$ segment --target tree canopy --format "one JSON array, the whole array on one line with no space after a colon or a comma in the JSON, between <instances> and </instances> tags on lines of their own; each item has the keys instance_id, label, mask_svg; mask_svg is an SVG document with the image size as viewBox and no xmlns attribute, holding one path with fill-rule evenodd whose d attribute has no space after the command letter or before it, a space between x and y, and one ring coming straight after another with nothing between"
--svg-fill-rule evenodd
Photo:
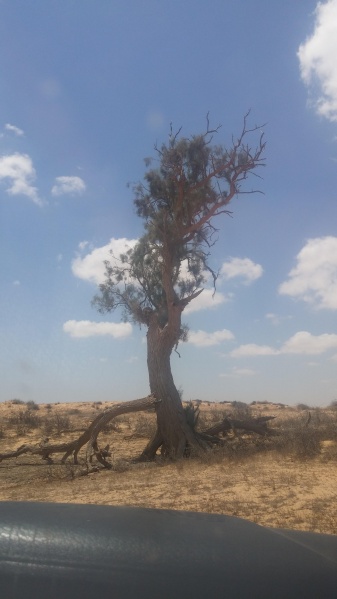
<instances>
[{"instance_id":1,"label":"tree canopy","mask_svg":"<svg viewBox=\"0 0 337 599\"><path fill-rule=\"evenodd\" d=\"M136 245L123 255L113 256L111 261L106 261L106 279L100 286L100 294L95 296L93 303L102 312L109 312L121 307L123 311L123 319L148 325L149 312L156 311L162 328L167 324L169 317L169 304L173 302L181 307L181 311L199 294L210 274L215 284L217 274L209 264L210 249L215 242L217 229L213 225L214 219L222 214L229 214L228 205L234 197L240 194L255 193L256 189L248 189L246 183L249 175L259 176L255 170L264 165L264 138L259 125L249 129L247 125L248 113L244 119L243 129L237 139L233 140L230 149L212 143L220 128L210 129L207 117L207 128L204 133L187 138L180 136L181 130L174 134L172 128L167 142L156 148L156 161L147 158L146 163L149 168L145 174L144 181L134 186L134 203L137 215L144 221L144 233ZM253 149L246 140L253 134L258 134L257 144Z\"/></svg>"}]
</instances>

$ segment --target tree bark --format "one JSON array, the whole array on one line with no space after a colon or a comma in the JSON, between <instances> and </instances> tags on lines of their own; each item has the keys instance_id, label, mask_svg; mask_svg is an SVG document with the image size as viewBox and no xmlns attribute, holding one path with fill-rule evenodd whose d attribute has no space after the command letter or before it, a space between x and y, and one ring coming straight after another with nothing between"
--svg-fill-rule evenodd
<instances>
[{"instance_id":1,"label":"tree bark","mask_svg":"<svg viewBox=\"0 0 337 599\"><path fill-rule=\"evenodd\" d=\"M149 375L150 391L160 402L156 405L157 421L157 431L154 437L148 444L140 457L141 461L153 460L160 446L162 455L173 459L177 459L183 456L187 445L198 451L203 444L198 438L187 423L185 413L179 393L175 386L171 370L170 357L179 337L180 328L181 308L176 306L176 327L172 328L172 323L161 328L159 324L157 314L153 313L149 321L147 336L147 362Z\"/></svg>"}]
</instances>

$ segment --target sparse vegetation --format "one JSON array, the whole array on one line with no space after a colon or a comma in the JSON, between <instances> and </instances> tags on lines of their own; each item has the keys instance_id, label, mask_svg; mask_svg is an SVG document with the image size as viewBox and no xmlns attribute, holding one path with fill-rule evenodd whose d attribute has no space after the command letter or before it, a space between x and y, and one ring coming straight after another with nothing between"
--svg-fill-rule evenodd
<instances>
[{"instance_id":1,"label":"sparse vegetation","mask_svg":"<svg viewBox=\"0 0 337 599\"><path fill-rule=\"evenodd\" d=\"M297 410L302 411L310 410L310 407L307 405L303 403L300 403L296 405L297 409Z\"/></svg>"},{"instance_id":2,"label":"sparse vegetation","mask_svg":"<svg viewBox=\"0 0 337 599\"><path fill-rule=\"evenodd\" d=\"M38 415L35 414L29 410L21 410L16 413L11 415L8 419L8 426L13 427L15 430L17 435L20 436L24 435L30 431L39 428L41 424L41 421Z\"/></svg>"},{"instance_id":3,"label":"sparse vegetation","mask_svg":"<svg viewBox=\"0 0 337 599\"><path fill-rule=\"evenodd\" d=\"M40 408L38 404L37 404L32 400L28 401L27 400L26 405L27 409L33 411L38 411Z\"/></svg>"},{"instance_id":4,"label":"sparse vegetation","mask_svg":"<svg viewBox=\"0 0 337 599\"><path fill-rule=\"evenodd\" d=\"M50 416L41 419L42 425L43 423L44 434L50 435L54 433L58 435L64 432L71 430L72 426L70 416L63 414L55 413Z\"/></svg>"},{"instance_id":5,"label":"sparse vegetation","mask_svg":"<svg viewBox=\"0 0 337 599\"><path fill-rule=\"evenodd\" d=\"M54 464L50 458L41 468L41 456L26 454L0 464L1 476L0 500L20 499L46 501L87 502L134 505L213 512L239 516L265 525L337 533L337 513L334 484L337 455L337 412L334 408L301 410L284 407L280 413L276 405L268 404L215 403L195 402L193 407L201 409L197 428L213 426L226 417L233 418L243 413L253 417L271 415L278 416L270 425L276 434L262 436L251 432L228 430L223 437L223 443L191 460L185 459L172 463L158 455L154 463L137 463L133 460L138 456L145 439L150 438L155 426L155 413L151 412L123 414L111 421L101 434L100 446L111 445L106 451L110 465L110 469L104 469L94 458L92 464L85 466L85 454L81 453L78 466L69 461L64 464L60 462L61 456L55 455ZM74 430L94 416L91 404L81 404L80 411L75 404L53 406L53 413L41 404L39 411L22 409L22 404L0 404L0 453L22 444L38 447L42 443L65 441L75 438ZM96 482L89 484L88 477Z\"/></svg>"},{"instance_id":6,"label":"sparse vegetation","mask_svg":"<svg viewBox=\"0 0 337 599\"><path fill-rule=\"evenodd\" d=\"M154 414L150 415L151 414L139 414L137 418L136 426L135 426L133 434L139 437L150 439L153 436L156 430L156 424Z\"/></svg>"}]
</instances>

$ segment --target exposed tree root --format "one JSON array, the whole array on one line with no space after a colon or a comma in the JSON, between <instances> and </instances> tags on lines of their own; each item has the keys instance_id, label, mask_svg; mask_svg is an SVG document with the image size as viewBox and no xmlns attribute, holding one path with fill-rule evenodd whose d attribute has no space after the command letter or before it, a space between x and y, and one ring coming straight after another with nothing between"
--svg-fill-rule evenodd
<instances>
[{"instance_id":1,"label":"exposed tree root","mask_svg":"<svg viewBox=\"0 0 337 599\"><path fill-rule=\"evenodd\" d=\"M52 463L51 455L57 453L64 453L61 462L65 463L68 457L73 455L74 464L78 464L78 454L81 448L86 445L86 463L88 468L92 461L93 457L105 468L111 469L111 464L107 458L111 457L108 445L101 449L98 444L98 436L110 421L121 414L143 411L156 407L160 401L153 394L143 398L118 404L100 413L78 438L72 441L58 444L42 442L36 446L24 444L15 450L0 454L0 461L18 457L24 454L39 455L49 463ZM215 445L224 444L225 440L218 435L225 435L230 431L239 430L256 433L263 436L277 434L276 432L267 428L267 422L273 419L273 416L267 417L250 418L246 420L241 420L225 417L223 421L202 432L195 430L199 415L199 408L189 404L185 410L186 418L186 425L188 432L178 457L187 456L209 450ZM161 431L157 429L155 435L149 442L137 461L150 461L154 459L159 448L161 448L163 457L173 457L166 455Z\"/></svg>"}]
</instances>

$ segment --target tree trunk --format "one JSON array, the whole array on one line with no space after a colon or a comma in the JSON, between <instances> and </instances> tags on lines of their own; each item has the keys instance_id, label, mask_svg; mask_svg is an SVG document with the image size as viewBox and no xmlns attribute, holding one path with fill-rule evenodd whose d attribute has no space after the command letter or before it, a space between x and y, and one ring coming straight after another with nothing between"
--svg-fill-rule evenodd
<instances>
[{"instance_id":1,"label":"tree trunk","mask_svg":"<svg viewBox=\"0 0 337 599\"><path fill-rule=\"evenodd\" d=\"M156 405L157 421L157 430L154 438L150 441L140 457L140 460L152 460L160 446L162 455L175 459L183 456L187 445L200 449L200 443L187 422L184 410L179 393L175 386L171 370L170 357L173 349L176 344L176 334L172 334L167 325L163 329L159 326L157 315L153 314L148 326L147 339L147 361L151 394L161 401Z\"/></svg>"}]
</instances>

